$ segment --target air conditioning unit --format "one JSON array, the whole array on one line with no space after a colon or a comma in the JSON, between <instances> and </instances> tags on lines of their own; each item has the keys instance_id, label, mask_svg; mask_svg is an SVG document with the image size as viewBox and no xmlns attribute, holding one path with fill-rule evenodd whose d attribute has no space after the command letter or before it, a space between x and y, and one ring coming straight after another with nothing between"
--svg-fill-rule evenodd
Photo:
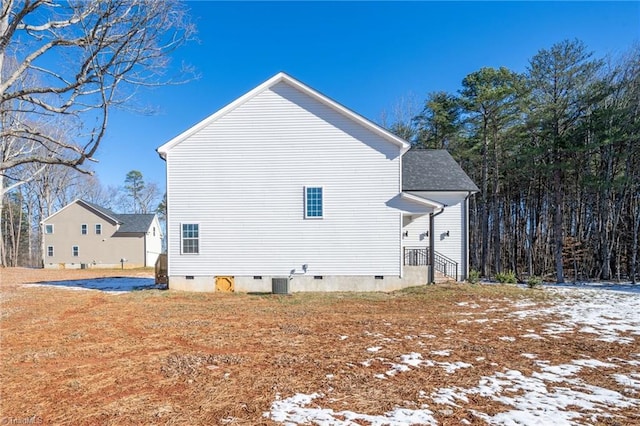
<instances>
[{"instance_id":1,"label":"air conditioning unit","mask_svg":"<svg viewBox=\"0 0 640 426\"><path fill-rule=\"evenodd\" d=\"M286 278L272 278L272 293L275 294L289 294L289 279L285 277Z\"/></svg>"}]
</instances>

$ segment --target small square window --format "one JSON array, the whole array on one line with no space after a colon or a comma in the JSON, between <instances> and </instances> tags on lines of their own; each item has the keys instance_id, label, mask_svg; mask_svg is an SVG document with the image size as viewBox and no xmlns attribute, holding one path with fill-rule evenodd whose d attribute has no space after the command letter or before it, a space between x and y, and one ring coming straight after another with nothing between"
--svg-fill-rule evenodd
<instances>
[{"instance_id":1,"label":"small square window","mask_svg":"<svg viewBox=\"0 0 640 426\"><path fill-rule=\"evenodd\" d=\"M49 257L53 257L54 255L54 247L52 246L47 246L47 256Z\"/></svg>"},{"instance_id":2,"label":"small square window","mask_svg":"<svg viewBox=\"0 0 640 426\"><path fill-rule=\"evenodd\" d=\"M53 234L54 232L54 228L53 224L46 224L45 227L45 234Z\"/></svg>"},{"instance_id":3,"label":"small square window","mask_svg":"<svg viewBox=\"0 0 640 426\"><path fill-rule=\"evenodd\" d=\"M305 187L305 218L323 218L323 187Z\"/></svg>"},{"instance_id":4,"label":"small square window","mask_svg":"<svg viewBox=\"0 0 640 426\"><path fill-rule=\"evenodd\" d=\"M102 225L100 224L95 224L95 234L97 235L101 235L102 231Z\"/></svg>"},{"instance_id":5,"label":"small square window","mask_svg":"<svg viewBox=\"0 0 640 426\"><path fill-rule=\"evenodd\" d=\"M81 234L83 235L87 235L88 231L88 229L87 224L82 224L81 227Z\"/></svg>"},{"instance_id":6,"label":"small square window","mask_svg":"<svg viewBox=\"0 0 640 426\"><path fill-rule=\"evenodd\" d=\"M79 246L73 246L72 249L72 256L74 257L78 257L79 255Z\"/></svg>"}]
</instances>

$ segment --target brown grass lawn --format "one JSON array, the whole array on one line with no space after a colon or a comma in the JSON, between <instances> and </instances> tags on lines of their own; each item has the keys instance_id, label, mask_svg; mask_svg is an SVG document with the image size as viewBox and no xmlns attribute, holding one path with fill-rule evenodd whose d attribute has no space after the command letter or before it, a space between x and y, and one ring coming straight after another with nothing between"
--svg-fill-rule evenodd
<instances>
[{"instance_id":1,"label":"brown grass lawn","mask_svg":"<svg viewBox=\"0 0 640 426\"><path fill-rule=\"evenodd\" d=\"M560 338L506 340L502 336L520 336L527 332L542 333L543 320L508 317L516 301L530 300L541 306L554 303L557 296L546 291L500 286L445 284L390 293L297 294L290 296L185 293L170 291L148 290L119 294L22 285L39 281L122 275L122 271L49 271L12 268L0 270L0 418L5 423L34 416L45 424L274 424L266 415L276 399L319 392L310 407L379 415L400 407L417 409L427 404L438 424L486 424L473 410L492 415L513 409L482 394L468 395L468 401L457 406L436 403L424 397L443 387L475 387L482 378L501 371L517 370L528 376L540 368L521 353L533 353L554 366L587 357L602 361L640 357L638 337L630 344L610 343L591 339L583 333L567 332ZM381 379L400 355L416 352L437 362L467 362L473 366L447 373L444 368L420 367ZM611 408L611 418L589 410L576 423L623 425L640 424L639 405ZM625 388L599 369L585 367L576 376L591 385L613 390L631 399L640 398L636 391ZM638 365L621 363L616 373L631 375L639 373ZM148 275L150 271L124 271L128 274ZM432 351L449 351L450 355L432 355ZM512 396L523 392L514 388Z\"/></svg>"}]
</instances>

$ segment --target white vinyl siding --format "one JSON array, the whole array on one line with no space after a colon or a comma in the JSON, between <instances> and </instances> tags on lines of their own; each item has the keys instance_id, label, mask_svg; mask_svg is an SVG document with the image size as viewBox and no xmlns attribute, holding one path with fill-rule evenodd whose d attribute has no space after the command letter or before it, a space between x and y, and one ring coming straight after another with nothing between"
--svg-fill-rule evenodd
<instances>
[{"instance_id":1,"label":"white vinyl siding","mask_svg":"<svg viewBox=\"0 0 640 426\"><path fill-rule=\"evenodd\" d=\"M439 202L446 206L443 212L435 217L434 222L435 230L434 234L435 244L435 250L441 254L453 260L459 264L459 275L466 278L467 270L467 260L466 256L467 238L466 208L465 199L467 196L467 192L412 192L412 194L418 195Z\"/></svg>"},{"instance_id":2,"label":"white vinyl siding","mask_svg":"<svg viewBox=\"0 0 640 426\"><path fill-rule=\"evenodd\" d=\"M280 83L256 96L173 147L167 154L168 203L171 207L168 241L170 275L236 275L240 276L275 275L287 276L294 270L299 272L305 263L310 275L372 275L399 276L401 271L401 212L388 204L399 194L400 148L344 116L286 84ZM306 220L300 190L310 184L323 187L324 216L322 220ZM181 223L200 223L200 256L181 256Z\"/></svg>"}]
</instances>

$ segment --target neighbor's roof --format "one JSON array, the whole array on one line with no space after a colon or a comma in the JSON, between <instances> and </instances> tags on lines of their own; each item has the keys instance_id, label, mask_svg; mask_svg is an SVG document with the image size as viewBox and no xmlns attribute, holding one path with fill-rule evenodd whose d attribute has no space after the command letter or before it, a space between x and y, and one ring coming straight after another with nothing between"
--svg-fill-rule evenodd
<instances>
[{"instance_id":1,"label":"neighbor's roof","mask_svg":"<svg viewBox=\"0 0 640 426\"><path fill-rule=\"evenodd\" d=\"M403 178L402 187L403 191L459 191L478 192L479 190L475 184L446 150L424 150L412 149L405 153L402 158L403 168Z\"/></svg>"},{"instance_id":2,"label":"neighbor's roof","mask_svg":"<svg viewBox=\"0 0 640 426\"><path fill-rule=\"evenodd\" d=\"M81 199L76 199L45 219L43 219L41 223L43 223L49 220L73 204L78 204L92 210L100 215L104 216L115 224L119 224L120 225L116 233L146 233L149 229L156 215L154 214L119 214L114 212L109 209Z\"/></svg>"},{"instance_id":3,"label":"neighbor's roof","mask_svg":"<svg viewBox=\"0 0 640 426\"><path fill-rule=\"evenodd\" d=\"M311 97L346 117L350 119L401 148L402 152L408 151L410 145L406 141L335 101L297 80L282 71L210 116L184 132L158 148L157 151L163 159L166 159L166 155L173 147L228 113L245 103L259 94L279 83L284 83Z\"/></svg>"},{"instance_id":4,"label":"neighbor's roof","mask_svg":"<svg viewBox=\"0 0 640 426\"><path fill-rule=\"evenodd\" d=\"M115 213L109 209L103 207L93 203L88 202L84 200L80 199L81 200L77 200L77 201L86 205L100 213L114 220L115 223L119 222L118 218L118 214Z\"/></svg>"},{"instance_id":5,"label":"neighbor's roof","mask_svg":"<svg viewBox=\"0 0 640 426\"><path fill-rule=\"evenodd\" d=\"M117 233L144 233L148 231L154 219L155 214L118 214L117 217L121 223L120 227L118 228Z\"/></svg>"}]
</instances>

